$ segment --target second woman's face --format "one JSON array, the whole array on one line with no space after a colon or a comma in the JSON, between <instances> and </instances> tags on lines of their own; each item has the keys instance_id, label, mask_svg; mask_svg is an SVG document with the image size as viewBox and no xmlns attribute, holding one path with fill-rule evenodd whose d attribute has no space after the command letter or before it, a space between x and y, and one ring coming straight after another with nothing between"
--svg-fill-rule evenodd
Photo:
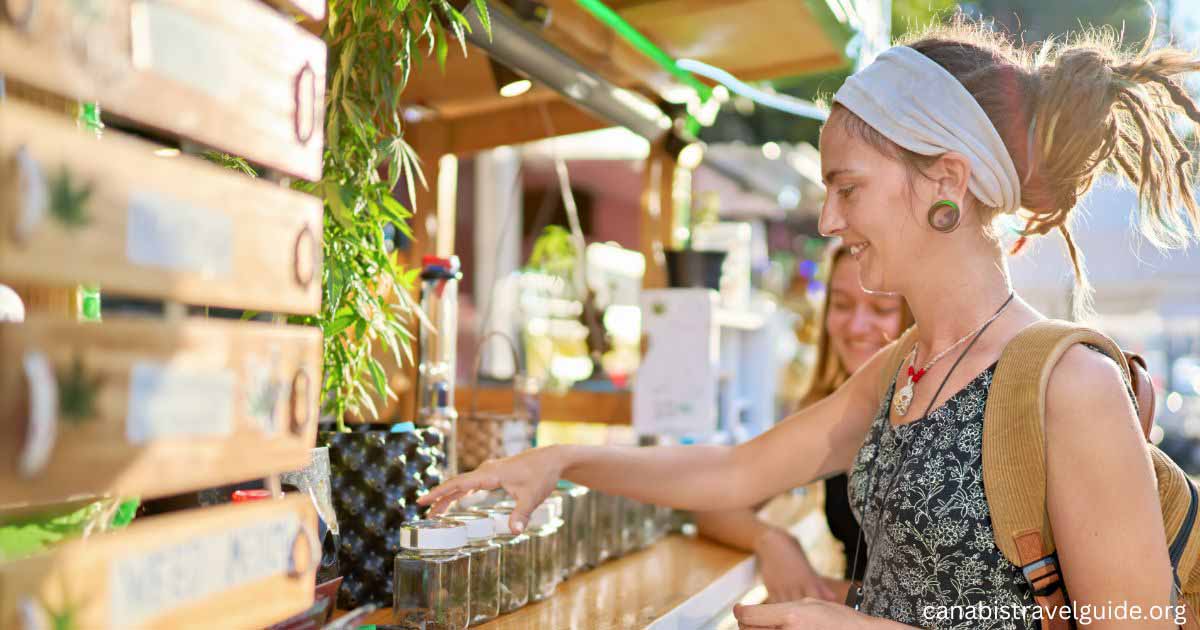
<instances>
[{"instance_id":1,"label":"second woman's face","mask_svg":"<svg viewBox=\"0 0 1200 630\"><path fill-rule=\"evenodd\" d=\"M829 338L831 350L835 352L849 373L854 373L880 349L900 334L902 301L900 297L880 294L870 294L863 290L860 283L858 262L844 254L835 264L828 288L830 292L829 307L825 317L826 332Z\"/></svg>"}]
</instances>

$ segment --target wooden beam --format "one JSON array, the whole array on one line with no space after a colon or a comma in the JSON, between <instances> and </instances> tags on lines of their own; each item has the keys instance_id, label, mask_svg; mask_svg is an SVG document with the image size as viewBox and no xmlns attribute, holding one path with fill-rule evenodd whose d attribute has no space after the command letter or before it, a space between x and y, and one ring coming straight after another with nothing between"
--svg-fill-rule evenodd
<instances>
[{"instance_id":1,"label":"wooden beam","mask_svg":"<svg viewBox=\"0 0 1200 630\"><path fill-rule=\"evenodd\" d=\"M747 81L754 81L784 78L838 69L846 66L845 59L836 54L806 59L800 61L749 68L739 68L735 71L740 80Z\"/></svg>"},{"instance_id":2,"label":"wooden beam","mask_svg":"<svg viewBox=\"0 0 1200 630\"><path fill-rule=\"evenodd\" d=\"M552 101L528 104L517 103L514 107L488 113L471 115L451 120L442 120L419 123L413 126L414 130L431 125L443 125L447 138L444 152L461 156L501 146L520 144L555 136L594 130L614 126L573 105L560 98ZM432 159L418 149L418 153L425 162Z\"/></svg>"},{"instance_id":3,"label":"wooden beam","mask_svg":"<svg viewBox=\"0 0 1200 630\"><path fill-rule=\"evenodd\" d=\"M645 256L646 270L643 279L643 288L648 289L667 287L666 265L664 252L673 242L674 207L672 193L676 167L676 156L669 153L661 142L652 146L650 154L644 162L643 181L643 192L641 201L639 250Z\"/></svg>"},{"instance_id":4,"label":"wooden beam","mask_svg":"<svg viewBox=\"0 0 1200 630\"><path fill-rule=\"evenodd\" d=\"M550 22L540 31L543 37L569 54L583 65L621 86L645 85L660 96L674 83L668 72L616 34L612 29L585 10L574 0L546 0L551 12Z\"/></svg>"},{"instance_id":5,"label":"wooden beam","mask_svg":"<svg viewBox=\"0 0 1200 630\"><path fill-rule=\"evenodd\" d=\"M586 422L625 425L631 424L632 412L632 394L628 390L605 392L570 390L563 395L544 392L539 396L542 420L565 422ZM511 412L514 407L513 391L511 387L498 386L490 387L478 387L473 393L469 387L459 386L456 392L456 405L461 416L469 413L473 406L477 412Z\"/></svg>"}]
</instances>

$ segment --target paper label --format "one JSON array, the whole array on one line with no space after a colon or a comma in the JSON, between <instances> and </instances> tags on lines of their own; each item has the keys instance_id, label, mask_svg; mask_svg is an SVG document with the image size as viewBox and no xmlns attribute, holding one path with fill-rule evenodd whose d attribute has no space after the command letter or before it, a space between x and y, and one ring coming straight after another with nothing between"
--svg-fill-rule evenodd
<instances>
[{"instance_id":1,"label":"paper label","mask_svg":"<svg viewBox=\"0 0 1200 630\"><path fill-rule=\"evenodd\" d=\"M235 377L229 370L202 370L172 367L157 363L143 361L135 364L131 372L126 435L129 442L136 445L155 439L194 436L222 436L231 434L234 426L234 399Z\"/></svg>"},{"instance_id":2,"label":"paper label","mask_svg":"<svg viewBox=\"0 0 1200 630\"><path fill-rule=\"evenodd\" d=\"M137 192L131 195L127 218L126 255L135 264L166 269L173 271L198 273L215 277L228 277L232 269L233 225L230 216L208 209L198 208L156 193Z\"/></svg>"},{"instance_id":3,"label":"paper label","mask_svg":"<svg viewBox=\"0 0 1200 630\"><path fill-rule=\"evenodd\" d=\"M229 78L235 75L236 54L240 49L239 42L226 32L208 25L171 3L142 1L133 5L131 12L132 45L134 65L139 69L152 71L226 103L234 103L237 99L236 84Z\"/></svg>"},{"instance_id":4,"label":"paper label","mask_svg":"<svg viewBox=\"0 0 1200 630\"><path fill-rule=\"evenodd\" d=\"M294 540L300 526L297 514L288 515L163 546L133 555L114 559L109 574L110 598L110 628L130 628L140 626L167 612L272 576L283 574L288 570Z\"/></svg>"}]
</instances>

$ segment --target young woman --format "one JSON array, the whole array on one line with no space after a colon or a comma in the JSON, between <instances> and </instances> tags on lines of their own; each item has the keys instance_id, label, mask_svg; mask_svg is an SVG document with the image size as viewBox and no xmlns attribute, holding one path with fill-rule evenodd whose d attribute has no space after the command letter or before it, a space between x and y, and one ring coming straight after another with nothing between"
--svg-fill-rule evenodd
<instances>
[{"instance_id":1,"label":"young woman","mask_svg":"<svg viewBox=\"0 0 1200 630\"><path fill-rule=\"evenodd\" d=\"M561 478L640 500L690 510L747 507L796 486L849 470L851 501L871 549L860 608L811 599L735 609L742 628L982 627L985 623L927 617L940 606L1033 607L1032 587L994 544L981 476L981 427L994 365L1009 340L1043 316L1013 294L1004 252L994 228L998 217L1018 218L1028 235L1060 232L1076 269L1076 296L1086 295L1081 256L1070 237L1069 220L1095 177L1107 169L1129 179L1140 190L1139 232L1161 243L1188 242L1200 227L1187 148L1174 128L1176 113L1200 124L1200 111L1175 78L1200 69L1200 61L1188 53L1165 49L1129 54L1102 40L1038 49L1036 57L988 31L959 25L886 51L839 89L819 144L828 194L819 223L824 234L841 237L857 261L863 288L903 294L917 320L916 340L898 374L883 374L888 349L876 355L831 396L794 414L754 440L741 445L646 448L549 447L494 462L445 483L423 499L439 510L465 492L502 486L518 499L513 524L519 527ZM1045 437L1048 511L1067 592L1077 605L1127 604L1145 610L1170 604L1173 582L1152 465L1118 366L1099 353L1078 345L1065 353L1046 384ZM1030 616L991 625L1035 629L1041 622ZM1096 619L1093 628L1126 627L1128 620ZM1168 619L1138 622L1138 628L1173 628Z\"/></svg>"},{"instance_id":2,"label":"young woman","mask_svg":"<svg viewBox=\"0 0 1200 630\"><path fill-rule=\"evenodd\" d=\"M817 344L817 357L811 382L800 404L800 408L816 403L832 393L886 344L894 340L914 322L902 298L891 294L869 293L863 290L858 280L859 266L843 245L833 247L827 257L830 273L822 313L823 320ZM749 508L719 512L696 512L694 516L700 534L736 548L756 553L763 581L773 602L798 600L806 596L839 602L845 601L847 584L826 581L813 569L798 541L785 530L771 526L757 517L754 510ZM832 534L842 542L846 554L845 579L862 578L866 567L867 547L859 542L861 531L850 508L845 473L824 480L825 514Z\"/></svg>"}]
</instances>

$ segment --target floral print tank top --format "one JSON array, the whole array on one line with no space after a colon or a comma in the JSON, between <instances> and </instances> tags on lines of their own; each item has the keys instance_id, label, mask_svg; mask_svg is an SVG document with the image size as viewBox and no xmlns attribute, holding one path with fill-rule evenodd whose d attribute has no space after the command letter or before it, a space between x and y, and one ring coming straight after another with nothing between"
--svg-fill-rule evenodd
<instances>
[{"instance_id":1,"label":"floral print tank top","mask_svg":"<svg viewBox=\"0 0 1200 630\"><path fill-rule=\"evenodd\" d=\"M1019 568L1007 560L995 544L982 476L982 438L985 406L996 365L990 367L925 417L894 428L887 414L896 384L894 378L850 471L849 495L852 509L862 528L869 553L863 583L862 612L923 628L1019 630L1039 628L1032 593Z\"/></svg>"}]
</instances>

